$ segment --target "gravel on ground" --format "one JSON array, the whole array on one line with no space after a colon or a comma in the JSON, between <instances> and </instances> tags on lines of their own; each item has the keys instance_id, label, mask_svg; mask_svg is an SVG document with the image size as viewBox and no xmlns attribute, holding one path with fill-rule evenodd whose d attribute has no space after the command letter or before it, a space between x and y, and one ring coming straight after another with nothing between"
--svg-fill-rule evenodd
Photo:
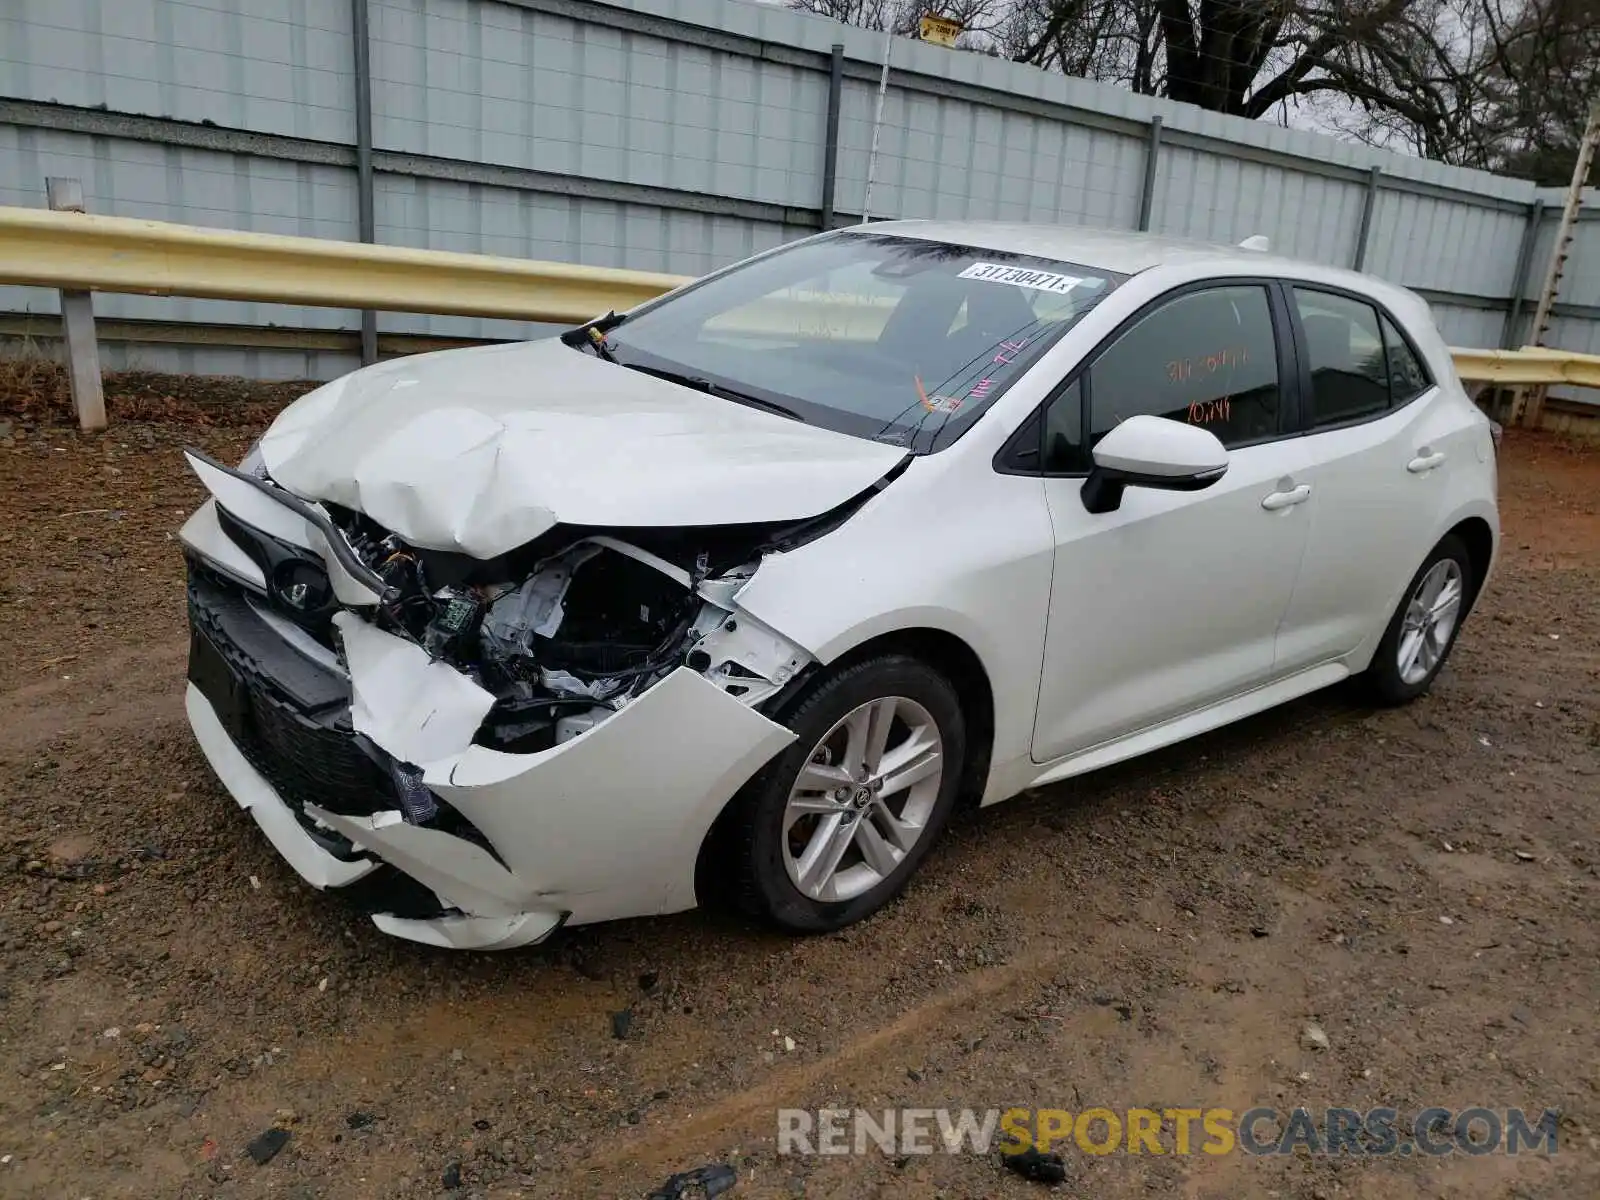
<instances>
[{"instance_id":1,"label":"gravel on ground","mask_svg":"<svg viewBox=\"0 0 1600 1200\"><path fill-rule=\"evenodd\" d=\"M181 712L186 642L178 526L201 496L178 451L188 445L235 460L294 387L139 377L112 379L110 432L84 436L69 424L57 381L14 378L0 393L0 1196L61 1198L642 1197L671 1173L718 1161L738 1169L735 1197L1031 1197L1048 1189L979 1155L795 1157L775 1153L778 1107L1227 1107L1559 1108L1558 1154L1388 1158L1090 1155L1070 1147L1057 1194L1090 1197L1573 1197L1600 1192L1600 515L1600 455L1513 430L1502 453L1505 559L1433 693L1406 709L1375 711L1340 687L1157 754L957 821L904 896L872 921L831 936L789 941L712 911L569 930L545 946L499 956L450 954L395 941L297 878L211 777Z\"/></svg>"}]
</instances>

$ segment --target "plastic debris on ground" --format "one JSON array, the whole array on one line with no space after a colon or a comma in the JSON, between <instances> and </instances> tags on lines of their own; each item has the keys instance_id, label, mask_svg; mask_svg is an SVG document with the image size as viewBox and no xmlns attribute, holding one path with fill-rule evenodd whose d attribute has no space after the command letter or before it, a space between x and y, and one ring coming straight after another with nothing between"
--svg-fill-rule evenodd
<instances>
[{"instance_id":1,"label":"plastic debris on ground","mask_svg":"<svg viewBox=\"0 0 1600 1200\"><path fill-rule=\"evenodd\" d=\"M1054 1152L1042 1153L1032 1146L1016 1153L1003 1155L1003 1160L1008 1169L1030 1181L1049 1184L1063 1182L1066 1178L1066 1168L1062 1157Z\"/></svg>"},{"instance_id":2,"label":"plastic debris on ground","mask_svg":"<svg viewBox=\"0 0 1600 1200\"><path fill-rule=\"evenodd\" d=\"M703 1197L707 1200L730 1191L737 1184L737 1174L732 1166L724 1164L711 1164L671 1176L657 1189L649 1194L646 1200L686 1200Z\"/></svg>"},{"instance_id":3,"label":"plastic debris on ground","mask_svg":"<svg viewBox=\"0 0 1600 1200\"><path fill-rule=\"evenodd\" d=\"M289 1131L274 1127L264 1132L247 1145L246 1152L258 1166L267 1164L280 1152L290 1139Z\"/></svg>"}]
</instances>

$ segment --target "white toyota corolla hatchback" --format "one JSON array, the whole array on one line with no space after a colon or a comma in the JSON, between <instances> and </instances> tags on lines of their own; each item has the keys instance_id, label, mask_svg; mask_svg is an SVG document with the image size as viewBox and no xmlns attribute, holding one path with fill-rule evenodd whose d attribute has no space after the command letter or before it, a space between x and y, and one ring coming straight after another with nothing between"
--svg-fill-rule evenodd
<instances>
[{"instance_id":1,"label":"white toyota corolla hatchback","mask_svg":"<svg viewBox=\"0 0 1600 1200\"><path fill-rule=\"evenodd\" d=\"M183 527L192 633L187 709L199 744L227 789L307 882L348 894L388 933L449 947L504 948L536 942L563 924L683 910L715 892L791 931L830 930L870 914L906 885L959 802L991 803L1180 740L1358 674L1381 701L1404 702L1429 688L1493 566L1498 542L1494 428L1465 395L1423 301L1377 279L1243 249L1039 226L904 221L829 233L777 249L558 338L404 358L348 374L290 405L237 469L189 454L211 497Z\"/></svg>"}]
</instances>

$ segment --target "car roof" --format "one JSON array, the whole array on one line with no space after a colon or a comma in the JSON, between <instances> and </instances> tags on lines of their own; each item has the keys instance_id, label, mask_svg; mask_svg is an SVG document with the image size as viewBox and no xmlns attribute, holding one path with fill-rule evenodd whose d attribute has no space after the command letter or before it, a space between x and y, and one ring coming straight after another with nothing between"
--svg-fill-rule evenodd
<instances>
[{"instance_id":1,"label":"car roof","mask_svg":"<svg viewBox=\"0 0 1600 1200\"><path fill-rule=\"evenodd\" d=\"M1374 276L1230 245L1136 232L1056 224L973 221L919 220L880 221L864 227L874 232L1046 258L1131 276L1157 267L1214 268L1230 274L1245 272L1323 282L1374 295L1405 295L1414 302L1415 296Z\"/></svg>"}]
</instances>

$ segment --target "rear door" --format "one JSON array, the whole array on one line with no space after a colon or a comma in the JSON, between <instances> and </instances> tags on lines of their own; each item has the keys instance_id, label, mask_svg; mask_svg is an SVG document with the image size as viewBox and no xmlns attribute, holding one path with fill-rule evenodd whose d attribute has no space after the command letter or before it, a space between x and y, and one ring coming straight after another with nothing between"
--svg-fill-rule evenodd
<instances>
[{"instance_id":1,"label":"rear door","mask_svg":"<svg viewBox=\"0 0 1600 1200\"><path fill-rule=\"evenodd\" d=\"M1277 666L1290 671L1345 656L1387 625L1396 596L1431 549L1454 455L1471 451L1459 442L1463 428L1458 409L1445 398L1397 322L1369 298L1317 285L1285 282L1301 362L1307 481L1312 489L1309 537L1304 561L1277 641Z\"/></svg>"}]
</instances>

